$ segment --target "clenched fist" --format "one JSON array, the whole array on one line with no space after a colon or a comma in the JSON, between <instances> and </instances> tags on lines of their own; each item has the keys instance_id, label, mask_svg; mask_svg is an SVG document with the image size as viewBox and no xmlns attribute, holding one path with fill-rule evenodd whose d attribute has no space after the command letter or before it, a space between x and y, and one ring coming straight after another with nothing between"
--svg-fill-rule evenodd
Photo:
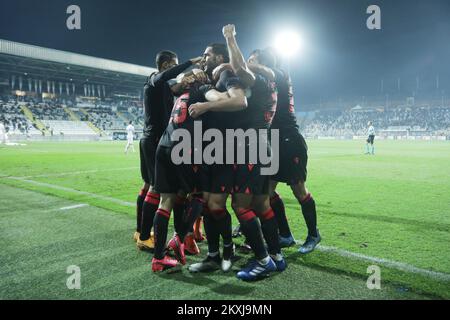
<instances>
[{"instance_id":1,"label":"clenched fist","mask_svg":"<svg viewBox=\"0 0 450 320\"><path fill-rule=\"evenodd\" d=\"M224 26L222 31L225 38L228 38L236 36L235 26L233 24L229 24L225 26Z\"/></svg>"}]
</instances>

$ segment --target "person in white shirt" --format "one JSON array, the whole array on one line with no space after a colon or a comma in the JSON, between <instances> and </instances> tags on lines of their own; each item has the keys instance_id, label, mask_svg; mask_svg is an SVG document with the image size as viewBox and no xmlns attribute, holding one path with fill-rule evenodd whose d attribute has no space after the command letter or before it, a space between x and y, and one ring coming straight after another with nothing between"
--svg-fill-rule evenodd
<instances>
[{"instance_id":1,"label":"person in white shirt","mask_svg":"<svg viewBox=\"0 0 450 320\"><path fill-rule=\"evenodd\" d=\"M132 151L135 152L134 145L134 139L135 129L132 123L132 121L130 121L129 124L126 129L127 133L127 144L125 148L125 154L128 154L128 150L131 146Z\"/></svg>"},{"instance_id":2,"label":"person in white shirt","mask_svg":"<svg viewBox=\"0 0 450 320\"><path fill-rule=\"evenodd\" d=\"M3 123L4 122L0 122L0 144L4 143L5 145L7 142L7 136L6 129Z\"/></svg>"},{"instance_id":3,"label":"person in white shirt","mask_svg":"<svg viewBox=\"0 0 450 320\"><path fill-rule=\"evenodd\" d=\"M371 121L369 121L368 124L368 129L367 133L368 137L366 143L366 154L370 154L374 155L374 144L375 134L375 130L373 126Z\"/></svg>"}]
</instances>

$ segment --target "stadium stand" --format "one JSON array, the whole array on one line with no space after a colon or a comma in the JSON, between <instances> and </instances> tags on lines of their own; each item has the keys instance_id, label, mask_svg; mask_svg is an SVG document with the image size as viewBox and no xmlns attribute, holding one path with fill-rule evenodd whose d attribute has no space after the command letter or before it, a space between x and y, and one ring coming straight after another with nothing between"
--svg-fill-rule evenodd
<instances>
[{"instance_id":1,"label":"stadium stand","mask_svg":"<svg viewBox=\"0 0 450 320\"><path fill-rule=\"evenodd\" d=\"M112 139L126 139L125 129L129 121L133 121L137 133L142 132L142 88L145 80L155 69L143 66L40 47L0 39L0 95L2 99L0 113L0 120L4 122L11 138L19 140L25 136L41 140L53 137L59 139L72 139L70 136L83 140Z\"/></svg>"},{"instance_id":2,"label":"stadium stand","mask_svg":"<svg viewBox=\"0 0 450 320\"><path fill-rule=\"evenodd\" d=\"M374 108L364 109L360 107L356 107L345 111L339 110L326 110L315 112L315 116L308 121L303 121L301 127L306 136L311 137L325 136L334 137L341 136L339 137L366 136L367 122L371 120L377 131L377 135L393 135L391 134L421 136L427 135L446 136L450 136L450 107L443 107L439 106L433 107L429 106L423 107L400 106L387 109L383 108Z\"/></svg>"},{"instance_id":3,"label":"stadium stand","mask_svg":"<svg viewBox=\"0 0 450 320\"><path fill-rule=\"evenodd\" d=\"M89 126L85 121L79 121L79 122L63 120L43 120L42 122L44 123L51 133L51 135L85 135L87 136L96 134Z\"/></svg>"},{"instance_id":4,"label":"stadium stand","mask_svg":"<svg viewBox=\"0 0 450 320\"><path fill-rule=\"evenodd\" d=\"M6 98L0 98L0 120L5 126L7 132L11 135L24 135L28 136L33 135L42 135L41 131L36 128L26 117L22 111L18 103L12 99Z\"/></svg>"}]
</instances>

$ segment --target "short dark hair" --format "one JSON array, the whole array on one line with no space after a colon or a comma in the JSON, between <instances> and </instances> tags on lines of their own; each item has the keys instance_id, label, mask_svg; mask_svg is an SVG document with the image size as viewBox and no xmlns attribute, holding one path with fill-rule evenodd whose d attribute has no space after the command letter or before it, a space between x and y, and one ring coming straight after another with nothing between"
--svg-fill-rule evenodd
<instances>
[{"instance_id":1,"label":"short dark hair","mask_svg":"<svg viewBox=\"0 0 450 320\"><path fill-rule=\"evenodd\" d=\"M253 55L257 55L260 64L270 68L274 68L276 65L276 58L274 54L267 50L256 49L251 52L250 56Z\"/></svg>"},{"instance_id":2,"label":"short dark hair","mask_svg":"<svg viewBox=\"0 0 450 320\"><path fill-rule=\"evenodd\" d=\"M281 57L278 52L274 47L270 46L264 49L264 51L266 51L273 55L275 58L275 66L278 68L280 68L283 62Z\"/></svg>"},{"instance_id":3,"label":"short dark hair","mask_svg":"<svg viewBox=\"0 0 450 320\"><path fill-rule=\"evenodd\" d=\"M207 46L212 48L212 52L216 55L222 55L224 60L224 63L229 63L230 59L229 58L229 54L228 49L226 45L222 43L213 43Z\"/></svg>"},{"instance_id":4,"label":"short dark hair","mask_svg":"<svg viewBox=\"0 0 450 320\"><path fill-rule=\"evenodd\" d=\"M158 53L156 57L156 65L159 70L161 69L163 63L172 61L172 60L177 58L176 52L175 54L174 52L167 50L163 50Z\"/></svg>"}]
</instances>

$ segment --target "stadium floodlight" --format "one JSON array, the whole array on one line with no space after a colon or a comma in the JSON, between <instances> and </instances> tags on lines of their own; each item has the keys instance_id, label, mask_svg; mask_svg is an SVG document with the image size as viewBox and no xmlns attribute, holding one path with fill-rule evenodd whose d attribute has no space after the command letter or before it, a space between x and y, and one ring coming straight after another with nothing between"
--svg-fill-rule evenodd
<instances>
[{"instance_id":1,"label":"stadium floodlight","mask_svg":"<svg viewBox=\"0 0 450 320\"><path fill-rule=\"evenodd\" d=\"M299 34L293 30L286 30L281 32L275 37L274 46L279 53L279 54L288 58L296 54L301 48L302 43L301 38Z\"/></svg>"}]
</instances>

